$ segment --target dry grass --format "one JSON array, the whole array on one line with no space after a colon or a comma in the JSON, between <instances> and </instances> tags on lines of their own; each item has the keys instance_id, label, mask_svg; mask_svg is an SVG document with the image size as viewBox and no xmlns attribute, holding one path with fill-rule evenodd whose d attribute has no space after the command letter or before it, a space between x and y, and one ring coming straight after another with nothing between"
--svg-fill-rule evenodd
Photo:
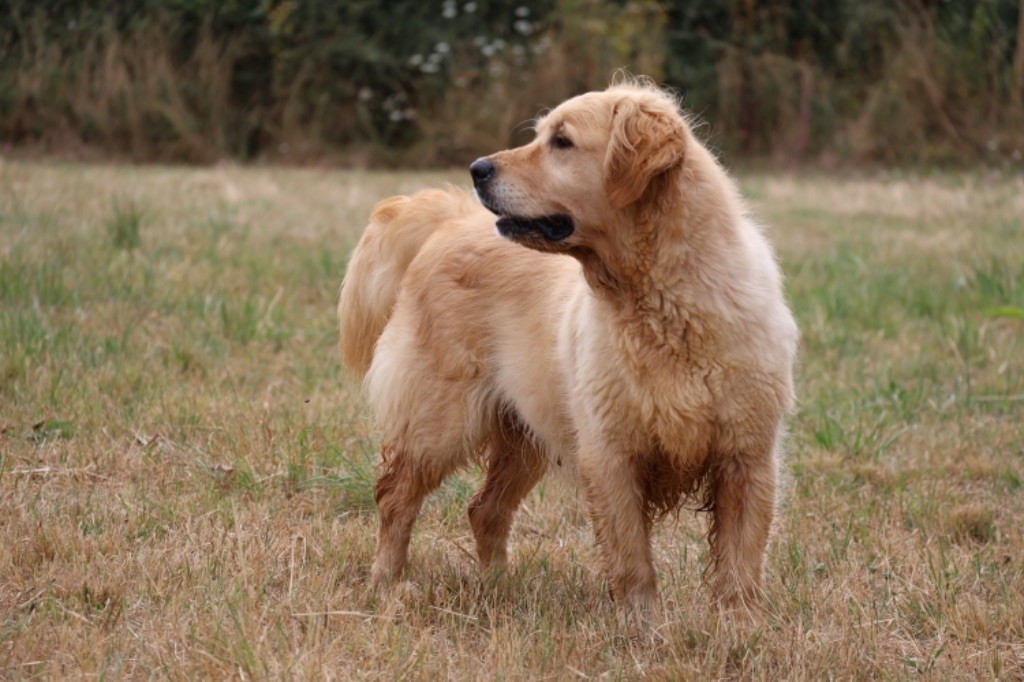
<instances>
[{"instance_id":1,"label":"dry grass","mask_svg":"<svg viewBox=\"0 0 1024 682\"><path fill-rule=\"evenodd\" d=\"M581 499L567 486L548 480L528 499L514 531L511 573L492 582L477 577L464 511L478 476L468 471L435 494L414 533L411 584L384 602L365 588L375 533L372 493L374 442L353 383L342 374L335 352L334 303L346 256L373 202L388 194L463 176L218 168L205 170L5 164L0 176L0 677L544 678L608 677L809 679L886 677L1021 678L1024 674L1024 320L990 314L990 308L1024 305L1024 183L976 175L863 179L751 176L744 185L779 246L804 336L798 412L792 421L791 491L770 554L768 614L755 626L727 627L710 611L699 577L706 558L702 519L687 512L661 526L656 548L664 606L646 632L621 622L607 601Z\"/></svg>"}]
</instances>

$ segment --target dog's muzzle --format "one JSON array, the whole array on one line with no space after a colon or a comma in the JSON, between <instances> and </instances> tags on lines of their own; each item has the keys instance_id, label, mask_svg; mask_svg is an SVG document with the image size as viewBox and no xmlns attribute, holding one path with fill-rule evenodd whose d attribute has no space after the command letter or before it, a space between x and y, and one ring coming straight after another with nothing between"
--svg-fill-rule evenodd
<instances>
[{"instance_id":1,"label":"dog's muzzle","mask_svg":"<svg viewBox=\"0 0 1024 682\"><path fill-rule=\"evenodd\" d=\"M485 156L473 162L469 168L477 196L483 206L498 216L496 227L502 236L513 241L536 241L559 242L570 236L574 230L574 222L570 216L563 214L557 214L535 217L516 216L510 215L492 196L490 182L495 177L497 169L492 161Z\"/></svg>"}]
</instances>

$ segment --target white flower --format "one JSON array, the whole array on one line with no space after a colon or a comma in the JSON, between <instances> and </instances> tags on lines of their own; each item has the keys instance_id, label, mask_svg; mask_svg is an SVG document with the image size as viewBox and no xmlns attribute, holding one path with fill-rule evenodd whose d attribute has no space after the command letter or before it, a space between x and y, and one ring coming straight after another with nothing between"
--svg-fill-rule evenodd
<instances>
[{"instance_id":1,"label":"white flower","mask_svg":"<svg viewBox=\"0 0 1024 682\"><path fill-rule=\"evenodd\" d=\"M493 45L484 45L481 49L482 55L489 57L493 56L497 51Z\"/></svg>"},{"instance_id":2,"label":"white flower","mask_svg":"<svg viewBox=\"0 0 1024 682\"><path fill-rule=\"evenodd\" d=\"M440 70L437 64L433 62L429 62L424 64L420 68L420 70L425 73L436 73Z\"/></svg>"},{"instance_id":3,"label":"white flower","mask_svg":"<svg viewBox=\"0 0 1024 682\"><path fill-rule=\"evenodd\" d=\"M451 19L457 16L457 11L456 6L452 5L450 6L445 6L442 11L442 17L447 19Z\"/></svg>"},{"instance_id":4,"label":"white flower","mask_svg":"<svg viewBox=\"0 0 1024 682\"><path fill-rule=\"evenodd\" d=\"M533 28L532 24L528 21L520 19L514 22L514 27L516 31L525 36L529 35L533 32Z\"/></svg>"},{"instance_id":5,"label":"white flower","mask_svg":"<svg viewBox=\"0 0 1024 682\"><path fill-rule=\"evenodd\" d=\"M437 53L443 54L447 54L450 50L450 45L446 42L440 42L435 45L435 49Z\"/></svg>"},{"instance_id":6,"label":"white flower","mask_svg":"<svg viewBox=\"0 0 1024 682\"><path fill-rule=\"evenodd\" d=\"M402 112L398 110L394 110L389 113L389 119L393 122L397 122L402 120L403 116Z\"/></svg>"},{"instance_id":7,"label":"white flower","mask_svg":"<svg viewBox=\"0 0 1024 682\"><path fill-rule=\"evenodd\" d=\"M422 64L424 59L422 55L418 54L414 54L410 59L409 62L411 65L416 66Z\"/></svg>"},{"instance_id":8,"label":"white flower","mask_svg":"<svg viewBox=\"0 0 1024 682\"><path fill-rule=\"evenodd\" d=\"M530 12L529 8L525 6L520 6L516 8L515 13L516 16L522 18L529 16Z\"/></svg>"},{"instance_id":9,"label":"white flower","mask_svg":"<svg viewBox=\"0 0 1024 682\"><path fill-rule=\"evenodd\" d=\"M369 87L364 87L359 90L358 95L358 100L365 102L370 100L373 96L373 92Z\"/></svg>"},{"instance_id":10,"label":"white flower","mask_svg":"<svg viewBox=\"0 0 1024 682\"><path fill-rule=\"evenodd\" d=\"M474 13L477 8L477 2L467 2L463 7L463 11L466 13Z\"/></svg>"}]
</instances>

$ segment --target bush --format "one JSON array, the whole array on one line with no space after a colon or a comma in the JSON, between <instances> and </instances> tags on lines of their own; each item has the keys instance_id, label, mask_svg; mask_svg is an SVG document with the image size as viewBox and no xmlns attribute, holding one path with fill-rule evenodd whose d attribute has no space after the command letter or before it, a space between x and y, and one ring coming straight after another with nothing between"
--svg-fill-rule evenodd
<instances>
[{"instance_id":1,"label":"bush","mask_svg":"<svg viewBox=\"0 0 1024 682\"><path fill-rule=\"evenodd\" d=\"M983 0L972 2L853 0L805 0L703 3L696 0L677 0L670 12L667 79L683 87L692 106L705 110L722 132L722 146L730 151L799 161L810 151L834 157L891 163L955 159L975 161L996 155L1019 157L1024 148L1024 113L1020 101L1024 80L1024 23L1019 20L1019 0Z\"/></svg>"},{"instance_id":2,"label":"bush","mask_svg":"<svg viewBox=\"0 0 1024 682\"><path fill-rule=\"evenodd\" d=\"M1024 148L1023 57L1019 0L935 1L701 0L456 0L379 2L371 0L124 0L111 8L97 0L0 0L0 79L0 134L8 144L64 153L89 149L139 160L210 162L224 157L298 162L320 160L356 165L453 165L521 139L508 133L537 114L538 108L584 90L603 87L616 67L647 74L681 89L689 106L713 124L715 144L728 153L794 163L810 158L896 162L1019 157Z\"/></svg>"}]
</instances>

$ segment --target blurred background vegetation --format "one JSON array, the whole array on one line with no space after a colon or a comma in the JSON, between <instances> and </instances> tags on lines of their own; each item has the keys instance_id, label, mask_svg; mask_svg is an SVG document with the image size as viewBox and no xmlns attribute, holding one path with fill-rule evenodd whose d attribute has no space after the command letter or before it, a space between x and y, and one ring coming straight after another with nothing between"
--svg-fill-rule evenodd
<instances>
[{"instance_id":1,"label":"blurred background vegetation","mask_svg":"<svg viewBox=\"0 0 1024 682\"><path fill-rule=\"evenodd\" d=\"M648 75L677 89L688 107L708 124L704 131L713 146L729 156L781 165L868 163L1020 164L1024 148L1024 0L350 0L0 0L0 141L7 152L156 161L210 162L226 158L293 163L320 162L353 166L448 166L529 138L528 121L543 107L585 90L605 87L616 67Z\"/></svg>"}]
</instances>

